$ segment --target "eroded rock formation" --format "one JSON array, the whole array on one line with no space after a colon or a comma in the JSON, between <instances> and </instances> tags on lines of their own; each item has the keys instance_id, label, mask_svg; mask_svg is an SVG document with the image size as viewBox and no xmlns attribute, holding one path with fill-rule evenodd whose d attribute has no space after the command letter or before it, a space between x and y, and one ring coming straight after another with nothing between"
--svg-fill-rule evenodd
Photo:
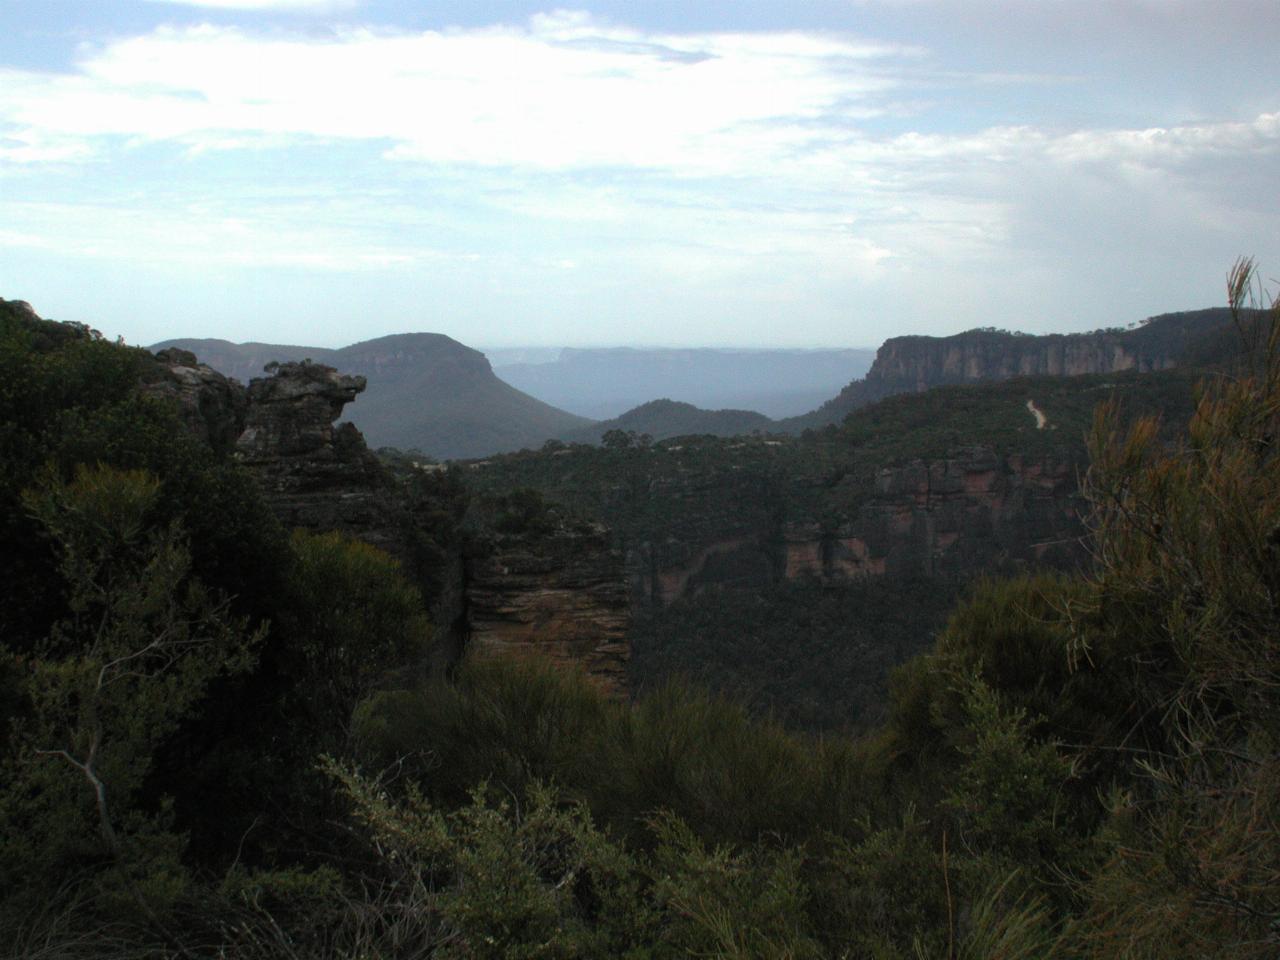
<instances>
[{"instance_id":1,"label":"eroded rock formation","mask_svg":"<svg viewBox=\"0 0 1280 960\"><path fill-rule=\"evenodd\" d=\"M885 575L968 576L985 569L1024 564L1073 565L1083 559L1081 507L1074 461L1048 458L1027 461L1020 455L1000 456L989 448L977 447L940 460L920 460L878 471L875 496L859 508L856 514L830 531L788 529L784 544L784 568L789 578L807 573L830 579Z\"/></svg>"},{"instance_id":2,"label":"eroded rock formation","mask_svg":"<svg viewBox=\"0 0 1280 960\"><path fill-rule=\"evenodd\" d=\"M745 530L740 517L728 518L720 534L686 540L681 551L644 544L635 546L629 553L634 595L638 600L665 605L710 585L750 586L811 576L830 582L880 576L964 578L983 571L1033 565L1072 567L1084 559L1081 497L1078 488L1079 463L1070 456L1027 458L1018 454L1001 455L988 447L972 447L942 459L912 461L877 471L874 492L848 513L820 520L803 516L781 517Z\"/></svg>"},{"instance_id":3,"label":"eroded rock formation","mask_svg":"<svg viewBox=\"0 0 1280 960\"><path fill-rule=\"evenodd\" d=\"M304 361L269 365L267 377L252 380L247 389L198 363L190 352L172 348L156 355L166 374L147 389L176 400L191 428L212 440L234 432L234 455L255 474L269 503L286 526L347 533L397 556L408 571L413 569L415 535L400 490L352 424L334 422L367 385L364 377L343 375L330 366ZM527 652L581 665L610 692L624 691L629 619L628 594L620 553L612 549L604 526L562 524L552 534L496 536L473 556L450 556L435 571L433 618L441 628L436 660L456 657L466 643L482 654L499 650Z\"/></svg>"},{"instance_id":4,"label":"eroded rock formation","mask_svg":"<svg viewBox=\"0 0 1280 960\"><path fill-rule=\"evenodd\" d=\"M579 664L608 691L621 694L626 685L625 668L629 653L630 607L622 554L611 546L609 534L603 524L561 524L553 534L498 535L484 553L468 558L466 592L471 646L477 653L512 652L546 656L557 662Z\"/></svg>"},{"instance_id":5,"label":"eroded rock formation","mask_svg":"<svg viewBox=\"0 0 1280 960\"><path fill-rule=\"evenodd\" d=\"M208 442L217 452L231 452L243 430L248 403L247 391L238 381L227 378L196 358L191 352L174 348L155 353L159 372L158 378L143 385L143 393L174 401L184 421L192 432Z\"/></svg>"},{"instance_id":6,"label":"eroded rock formation","mask_svg":"<svg viewBox=\"0 0 1280 960\"><path fill-rule=\"evenodd\" d=\"M352 423L333 423L365 387L365 378L344 375L325 365L302 361L271 366L269 376L249 383L244 428L235 445L236 456L255 473L269 502L286 525L321 530L342 530L404 559L406 548L393 502L393 484Z\"/></svg>"}]
</instances>

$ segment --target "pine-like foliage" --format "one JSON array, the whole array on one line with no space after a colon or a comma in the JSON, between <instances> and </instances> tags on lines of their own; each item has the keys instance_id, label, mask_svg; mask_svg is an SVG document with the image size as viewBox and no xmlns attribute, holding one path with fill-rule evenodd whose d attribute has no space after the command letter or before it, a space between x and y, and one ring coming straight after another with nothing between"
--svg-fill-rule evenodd
<instances>
[{"instance_id":1,"label":"pine-like foliage","mask_svg":"<svg viewBox=\"0 0 1280 960\"><path fill-rule=\"evenodd\" d=\"M1104 668L1120 676L1125 698L1108 748L1130 756L1134 775L1115 795L1108 837L1109 860L1088 885L1089 911L1080 936L1092 954L1103 957L1273 957L1280 954L1280 446L1280 305L1272 301L1267 312L1241 324L1241 334L1254 347L1236 372L1206 383L1187 438L1170 449L1155 442L1157 424L1148 418L1120 431L1113 408L1100 409L1094 431L1089 485L1098 558L1087 601L1074 608L1076 660L1081 670ZM1257 292L1253 262L1241 261L1229 277L1230 304L1239 312Z\"/></svg>"}]
</instances>

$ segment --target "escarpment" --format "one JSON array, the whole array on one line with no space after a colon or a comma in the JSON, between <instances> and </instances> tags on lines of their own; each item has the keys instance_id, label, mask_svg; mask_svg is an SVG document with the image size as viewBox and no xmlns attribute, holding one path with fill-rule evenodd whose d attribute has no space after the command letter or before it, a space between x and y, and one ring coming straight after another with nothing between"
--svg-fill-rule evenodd
<instances>
[{"instance_id":1,"label":"escarpment","mask_svg":"<svg viewBox=\"0 0 1280 960\"><path fill-rule=\"evenodd\" d=\"M701 528L676 542L670 537L631 545L633 585L638 599L662 606L711 586L762 587L775 582L813 577L829 584L866 578L940 577L957 581L989 570L1046 565L1068 569L1085 559L1078 458L1067 453L1032 457L978 446L955 451L946 457L913 460L876 471L873 490L846 511L828 507L820 518L803 509L789 512L780 490L773 504L763 503L754 523L739 513L725 513L718 531L706 516Z\"/></svg>"},{"instance_id":2,"label":"escarpment","mask_svg":"<svg viewBox=\"0 0 1280 960\"><path fill-rule=\"evenodd\" d=\"M147 390L175 401L188 427L212 443L227 445L256 478L266 500L285 525L346 533L395 555L410 576L421 573L420 537L404 491L372 452L354 424L334 422L366 387L365 377L344 375L328 365L306 361L269 364L268 376L252 380L247 388L199 363L189 351L168 349L156 355L163 372ZM579 664L607 690L620 693L625 687L629 606L621 555L611 548L607 531L600 525L565 525L549 536L496 536L471 550L434 551L430 588L423 586L438 632L436 662L452 660L468 643L484 653L499 650L521 651Z\"/></svg>"},{"instance_id":3,"label":"escarpment","mask_svg":"<svg viewBox=\"0 0 1280 960\"><path fill-rule=\"evenodd\" d=\"M1222 308L1158 315L1131 329L1113 329L1074 334L1029 335L993 329L971 330L947 337L905 336L885 340L864 380L853 381L831 400L813 412L780 423L782 427L793 432L838 423L851 411L891 396L928 390L936 387L1002 380L1030 376L1075 376L1132 371L1146 373L1170 369L1184 362L1190 355L1215 342L1231 324L1230 312Z\"/></svg>"},{"instance_id":4,"label":"escarpment","mask_svg":"<svg viewBox=\"0 0 1280 960\"><path fill-rule=\"evenodd\" d=\"M476 496L505 496L525 487L603 525L568 521L564 510L545 528L487 530L451 547L435 596L448 597L432 614L452 626L450 649L520 650L581 665L609 689L620 690L625 682L632 612L647 615L712 590L762 591L795 581L822 584L956 582L987 572L1046 566L1070 568L1085 559L1078 475L1084 460L1082 438L1095 404L1118 391L1148 395L1148 407L1168 411L1168 396L1181 391L1178 371L1135 376L1172 365L1179 341L1166 325L1155 325L1162 338L1113 332L1083 337L1034 338L982 332L957 339L900 338L884 345L868 383L903 393L860 411L840 428L800 438L771 435L725 439L693 436L614 449L567 445L473 463L466 482ZM245 389L235 453L257 476L267 497L286 524L347 531L413 564L412 524L398 500L402 492L352 425L333 422L365 383L318 363L283 363ZM230 387L223 402L212 373L174 352L171 390L191 404L210 398L192 428L218 423L219 402L233 411L239 395ZM988 380L924 393L920 383L948 378Z\"/></svg>"},{"instance_id":5,"label":"escarpment","mask_svg":"<svg viewBox=\"0 0 1280 960\"><path fill-rule=\"evenodd\" d=\"M627 637L631 616L622 553L612 545L608 530L599 523L560 523L554 531L535 534L498 534L482 550L467 558L467 597L471 647L479 654L501 652L542 655L560 663L580 665L608 691L620 694L626 687L626 665L630 652Z\"/></svg>"},{"instance_id":6,"label":"escarpment","mask_svg":"<svg viewBox=\"0 0 1280 960\"><path fill-rule=\"evenodd\" d=\"M782 532L783 570L787 579L810 575L829 581L867 576L915 576L961 578L1000 567L1035 565L1071 566L1083 559L1081 512L1083 506L1077 484L1077 464L1069 457L1026 458L1018 454L1003 455L988 447L974 447L940 459L919 459L877 471L874 494L851 516L828 528L813 524L791 524Z\"/></svg>"}]
</instances>

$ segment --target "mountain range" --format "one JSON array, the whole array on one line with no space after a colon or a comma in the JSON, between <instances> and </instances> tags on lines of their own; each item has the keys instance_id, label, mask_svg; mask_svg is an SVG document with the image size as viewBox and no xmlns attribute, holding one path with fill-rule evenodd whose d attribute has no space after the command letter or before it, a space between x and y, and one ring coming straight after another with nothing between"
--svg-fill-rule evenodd
<instances>
[{"instance_id":1,"label":"mountain range","mask_svg":"<svg viewBox=\"0 0 1280 960\"><path fill-rule=\"evenodd\" d=\"M571 412L601 420L609 420L659 397L709 410L754 411L771 418L799 415L816 408L851 381L865 375L876 354L872 349L742 349L564 348L551 360L534 352L500 351L488 352L497 376L521 390Z\"/></svg>"},{"instance_id":2,"label":"mountain range","mask_svg":"<svg viewBox=\"0 0 1280 960\"><path fill-rule=\"evenodd\" d=\"M382 337L337 349L258 343L237 344L217 339L175 339L152 346L155 350L173 347L188 350L217 371L245 382L262 374L265 363L309 359L367 379L367 390L359 399L357 423L370 445L414 449L441 460L483 457L498 451L541 445L546 439L589 426L591 422L528 395L496 378L485 355L442 334L414 333Z\"/></svg>"},{"instance_id":3,"label":"mountain range","mask_svg":"<svg viewBox=\"0 0 1280 960\"><path fill-rule=\"evenodd\" d=\"M563 350L556 361L509 363L497 369L518 382L515 386L500 377L484 354L441 334L416 333L387 336L337 349L193 339L169 340L152 348L184 348L221 373L248 382L269 362L310 359L368 379L354 417L371 446L416 450L438 459L464 459L541 446L548 440L595 443L609 430L647 434L654 440L692 434L727 436L757 432L794 433L841 423L853 410L891 396L945 386L1031 376L1060 376L1168 369L1215 346L1233 328L1225 308L1163 314L1126 328L1037 336L987 328L944 337L908 336L889 339L880 347L865 377L846 379L818 394L817 384L831 384L839 369L858 370L867 351ZM769 396L775 410L786 396L811 396L810 412L777 420L749 408L705 409L663 391L674 386L690 397ZM643 394L647 382L651 398L602 422L561 409L553 400L571 403L577 409L608 409L624 393ZM805 362L813 365L812 389L802 390Z\"/></svg>"}]
</instances>

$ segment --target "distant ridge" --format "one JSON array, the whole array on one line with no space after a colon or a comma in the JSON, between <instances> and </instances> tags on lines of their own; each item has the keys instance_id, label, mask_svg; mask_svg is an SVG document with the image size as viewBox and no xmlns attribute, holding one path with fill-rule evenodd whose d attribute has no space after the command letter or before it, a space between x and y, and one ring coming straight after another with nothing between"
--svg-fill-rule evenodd
<instances>
[{"instance_id":1,"label":"distant ridge","mask_svg":"<svg viewBox=\"0 0 1280 960\"><path fill-rule=\"evenodd\" d=\"M237 344L217 339L176 339L153 345L152 350L174 347L192 351L198 358L220 372L244 381L263 375L262 369L268 362L310 359L368 379L368 387L349 412L371 447L389 446L417 450L440 459L472 458L539 445L546 440L591 422L533 398L497 378L483 354L439 333L412 333L387 336L337 349L260 343Z\"/></svg>"},{"instance_id":2,"label":"distant ridge","mask_svg":"<svg viewBox=\"0 0 1280 960\"><path fill-rule=\"evenodd\" d=\"M881 346L866 378L849 383L839 394L812 412L777 422L777 429L793 432L840 423L851 411L891 396L927 390L935 387L998 381L1024 376L1069 376L1127 371L1147 372L1172 368L1192 358L1201 361L1222 351L1224 332L1231 327L1231 314L1225 307L1157 315L1130 329L1113 329L1074 334L1029 335L987 328L968 331L947 337L909 336L890 338Z\"/></svg>"},{"instance_id":3,"label":"distant ridge","mask_svg":"<svg viewBox=\"0 0 1280 960\"><path fill-rule=\"evenodd\" d=\"M687 435L711 435L725 437L748 434L756 430L766 431L773 426L774 421L760 413L743 410L705 410L686 403L660 398L641 405L613 419L600 422L562 434L559 438L573 442L599 443L603 434L611 430L620 430L641 435L648 434L654 441Z\"/></svg>"},{"instance_id":4,"label":"distant ridge","mask_svg":"<svg viewBox=\"0 0 1280 960\"><path fill-rule=\"evenodd\" d=\"M351 411L370 445L417 449L439 459L477 458L544 444L550 438L595 444L611 429L650 435L654 440L693 434L724 436L772 431L797 433L842 422L852 411L892 396L946 386L999 381L1026 376L1064 376L1164 370L1178 365L1213 363L1231 348L1231 313L1222 308L1159 315L1132 327L1075 334L1029 335L982 328L946 337L907 336L888 339L880 348L865 378L848 383L838 394L808 413L780 420L744 409L710 410L666 398L641 404L612 419L595 422L539 400L499 379L484 354L438 333L395 334L338 349L206 339L179 339L153 346L187 348L216 370L246 382L260 375L267 362L311 359L366 378L370 386ZM622 351L580 351L601 354L590 361L597 371L654 361ZM689 360L722 351L656 351L690 377ZM532 364L552 371L568 369L560 364ZM570 353L570 366L587 358Z\"/></svg>"},{"instance_id":5,"label":"distant ridge","mask_svg":"<svg viewBox=\"0 0 1280 960\"><path fill-rule=\"evenodd\" d=\"M595 419L610 419L659 396L709 410L728 409L757 411L771 417L795 415L811 410L853 379L865 375L876 353L874 349L850 349L617 348L562 348L556 357L505 359L513 352L499 351L491 355L496 375L514 386L559 407Z\"/></svg>"}]
</instances>

